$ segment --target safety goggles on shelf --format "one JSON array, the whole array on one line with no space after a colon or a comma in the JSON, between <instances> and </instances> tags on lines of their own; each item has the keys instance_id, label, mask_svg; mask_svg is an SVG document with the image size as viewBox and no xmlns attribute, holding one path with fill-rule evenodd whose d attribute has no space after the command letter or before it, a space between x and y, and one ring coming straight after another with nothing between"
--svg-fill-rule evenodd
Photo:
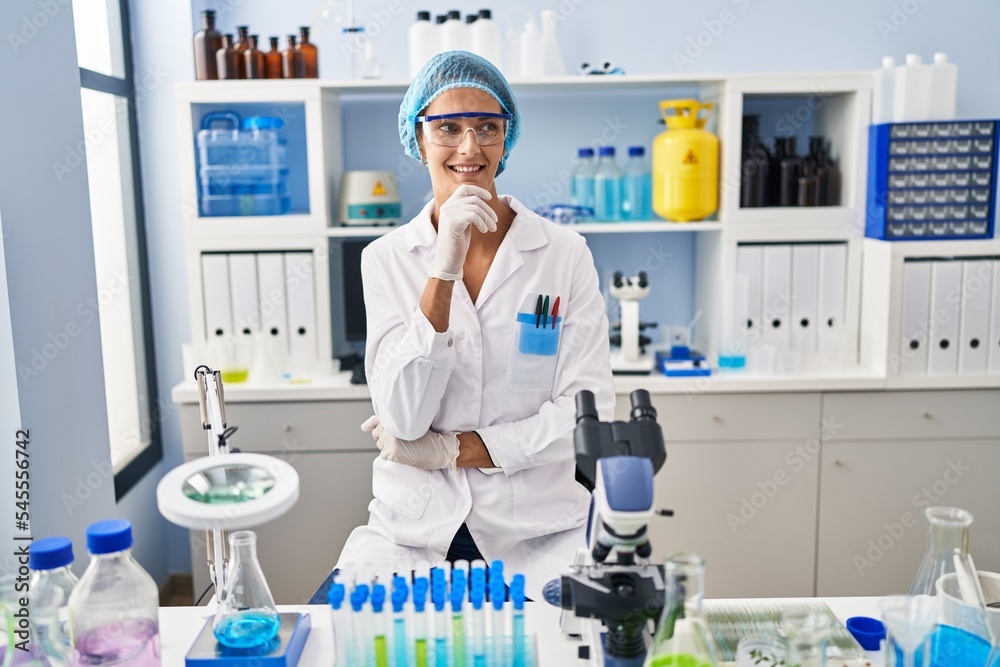
<instances>
[{"instance_id":1,"label":"safety goggles on shelf","mask_svg":"<svg viewBox=\"0 0 1000 667\"><path fill-rule=\"evenodd\" d=\"M422 135L432 143L443 146L456 147L460 145L468 131L473 131L480 146L489 146L502 143L505 138L511 115L506 113L480 112L463 112L437 115L415 117L415 122L422 123Z\"/></svg>"}]
</instances>

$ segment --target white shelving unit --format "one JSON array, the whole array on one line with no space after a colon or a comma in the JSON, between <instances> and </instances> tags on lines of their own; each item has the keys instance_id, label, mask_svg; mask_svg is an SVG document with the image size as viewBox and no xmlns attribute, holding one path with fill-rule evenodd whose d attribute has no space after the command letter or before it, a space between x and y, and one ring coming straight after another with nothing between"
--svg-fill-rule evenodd
<instances>
[{"instance_id":1,"label":"white shelving unit","mask_svg":"<svg viewBox=\"0 0 1000 667\"><path fill-rule=\"evenodd\" d=\"M656 220L638 222L587 222L572 227L581 234L696 233L695 306L704 313L696 344L711 356L719 344L721 295L735 283L736 252L741 243L845 243L847 248L845 337L858 342L858 365L826 374L718 380L718 385L736 391L875 387L878 384L897 388L1000 386L1000 378L893 378L886 365L893 299L898 298L899 283L894 275L887 283L869 277L878 262L886 262L877 243L863 239L868 130L872 80L868 72L694 75L575 76L512 80L516 92L614 95L616 91L655 91L667 97L672 89L698 89L701 99L716 103L716 118L711 128L720 136L720 206L715 220L684 224ZM331 315L328 244L331 238L366 238L388 233L393 227L346 227L333 225L337 185L343 169L341 104L353 96L378 94L394 105L403 96L409 81L377 80L216 81L177 84L179 136L193 138L181 143L182 192L180 196L189 258L190 309L193 341L205 337L200 256L203 252L297 250L313 252L316 274L315 293L319 355L331 355ZM213 105L269 104L279 109L301 104L307 140L308 213L246 218L201 217L198 212L194 137L201 110ZM835 158L842 172L841 206L815 208L739 208L742 117L760 99L789 104L789 117L800 125L810 123L816 133L830 137ZM890 244L894 263L907 253L985 253L988 245L978 241Z\"/></svg>"}]
</instances>

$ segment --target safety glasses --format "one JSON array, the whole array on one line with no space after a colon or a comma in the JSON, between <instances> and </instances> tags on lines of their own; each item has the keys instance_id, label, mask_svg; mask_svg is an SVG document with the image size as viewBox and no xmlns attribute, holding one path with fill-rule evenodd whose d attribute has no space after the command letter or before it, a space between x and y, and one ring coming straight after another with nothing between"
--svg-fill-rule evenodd
<instances>
[{"instance_id":1,"label":"safety glasses","mask_svg":"<svg viewBox=\"0 0 1000 667\"><path fill-rule=\"evenodd\" d=\"M440 146L455 147L460 145L468 131L473 131L480 146L489 146L498 144L504 141L512 114L485 112L462 112L429 116L417 116L414 121L422 124L422 134L430 142Z\"/></svg>"}]
</instances>

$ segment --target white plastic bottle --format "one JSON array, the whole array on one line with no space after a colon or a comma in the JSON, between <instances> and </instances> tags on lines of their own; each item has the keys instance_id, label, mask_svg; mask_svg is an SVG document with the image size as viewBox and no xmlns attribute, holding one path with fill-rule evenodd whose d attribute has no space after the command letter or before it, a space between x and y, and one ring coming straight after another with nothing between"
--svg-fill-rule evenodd
<instances>
[{"instance_id":1,"label":"white plastic bottle","mask_svg":"<svg viewBox=\"0 0 1000 667\"><path fill-rule=\"evenodd\" d=\"M600 221L621 220L621 214L622 172L615 161L615 149L611 146L600 146L599 151L599 159L595 176L595 219Z\"/></svg>"},{"instance_id":2,"label":"white plastic bottle","mask_svg":"<svg viewBox=\"0 0 1000 667\"><path fill-rule=\"evenodd\" d=\"M71 635L74 648L80 656L79 664L113 664L117 667L157 667L161 666L158 621L159 594L155 582L130 554L133 542L130 522L119 519L113 519L92 524L87 530L87 545L92 558L78 585L74 588L69 601Z\"/></svg>"},{"instance_id":3,"label":"white plastic bottle","mask_svg":"<svg viewBox=\"0 0 1000 667\"><path fill-rule=\"evenodd\" d=\"M548 76L559 76L567 74L566 68L558 42L556 27L558 16L554 10L543 10L540 12L542 24L541 40L544 60L543 73Z\"/></svg>"},{"instance_id":4,"label":"white plastic bottle","mask_svg":"<svg viewBox=\"0 0 1000 667\"><path fill-rule=\"evenodd\" d=\"M951 120L955 119L957 106L957 65L948 61L947 54L939 52L934 54L934 62L931 66L931 103L930 120L938 121Z\"/></svg>"},{"instance_id":5,"label":"white plastic bottle","mask_svg":"<svg viewBox=\"0 0 1000 667\"><path fill-rule=\"evenodd\" d=\"M441 51L444 52L456 50L468 51L470 47L469 28L462 20L461 13L457 10L449 10L447 20L440 26L441 42Z\"/></svg>"},{"instance_id":6,"label":"white plastic bottle","mask_svg":"<svg viewBox=\"0 0 1000 667\"><path fill-rule=\"evenodd\" d=\"M931 96L932 77L931 66L922 63L921 57L917 54L906 54L906 64L897 68L896 73L893 117L895 122L903 122L926 121L931 120Z\"/></svg>"},{"instance_id":7,"label":"white plastic bottle","mask_svg":"<svg viewBox=\"0 0 1000 667\"><path fill-rule=\"evenodd\" d=\"M501 44L502 38L500 27L492 18L492 12L488 9L481 9L477 20L471 26L472 45L471 50L499 68L503 69Z\"/></svg>"},{"instance_id":8,"label":"white plastic bottle","mask_svg":"<svg viewBox=\"0 0 1000 667\"><path fill-rule=\"evenodd\" d=\"M505 54L503 72L507 78L522 76L521 55L521 36L518 30L511 28L506 32L505 39Z\"/></svg>"},{"instance_id":9,"label":"white plastic bottle","mask_svg":"<svg viewBox=\"0 0 1000 667\"><path fill-rule=\"evenodd\" d=\"M408 55L409 73L411 78L415 77L422 67L437 51L435 41L436 34L435 26L431 21L431 15L429 11L417 11L417 20L408 28Z\"/></svg>"},{"instance_id":10,"label":"white plastic bottle","mask_svg":"<svg viewBox=\"0 0 1000 667\"><path fill-rule=\"evenodd\" d=\"M882 68L875 71L874 78L872 116L872 124L878 124L892 122L894 118L893 109L894 103L896 62L893 56L885 56L882 60Z\"/></svg>"},{"instance_id":11,"label":"white plastic bottle","mask_svg":"<svg viewBox=\"0 0 1000 667\"><path fill-rule=\"evenodd\" d=\"M44 587L53 587L63 592L62 606L58 612L59 626L64 644L68 647L70 643L68 622L69 618L68 600L79 580L70 568L74 558L71 539L63 537L52 537L32 541L29 550L29 567L32 571L29 587L32 591Z\"/></svg>"},{"instance_id":12,"label":"white plastic bottle","mask_svg":"<svg viewBox=\"0 0 1000 667\"><path fill-rule=\"evenodd\" d=\"M544 51L540 33L533 17L529 17L528 21L520 35L520 51L521 75L525 77L541 77L544 73Z\"/></svg>"}]
</instances>

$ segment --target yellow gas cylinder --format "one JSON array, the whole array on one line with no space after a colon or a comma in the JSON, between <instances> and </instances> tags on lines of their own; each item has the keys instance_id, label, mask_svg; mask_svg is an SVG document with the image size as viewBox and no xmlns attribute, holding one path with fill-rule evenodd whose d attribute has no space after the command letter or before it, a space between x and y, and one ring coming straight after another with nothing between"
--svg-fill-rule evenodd
<instances>
[{"instance_id":1,"label":"yellow gas cylinder","mask_svg":"<svg viewBox=\"0 0 1000 667\"><path fill-rule=\"evenodd\" d=\"M719 139L704 128L713 107L712 103L702 103L692 99L660 101L660 110L668 129L654 139L652 149L652 207L657 214L666 219L683 222L700 220L716 212L718 204L718 165Z\"/></svg>"}]
</instances>

